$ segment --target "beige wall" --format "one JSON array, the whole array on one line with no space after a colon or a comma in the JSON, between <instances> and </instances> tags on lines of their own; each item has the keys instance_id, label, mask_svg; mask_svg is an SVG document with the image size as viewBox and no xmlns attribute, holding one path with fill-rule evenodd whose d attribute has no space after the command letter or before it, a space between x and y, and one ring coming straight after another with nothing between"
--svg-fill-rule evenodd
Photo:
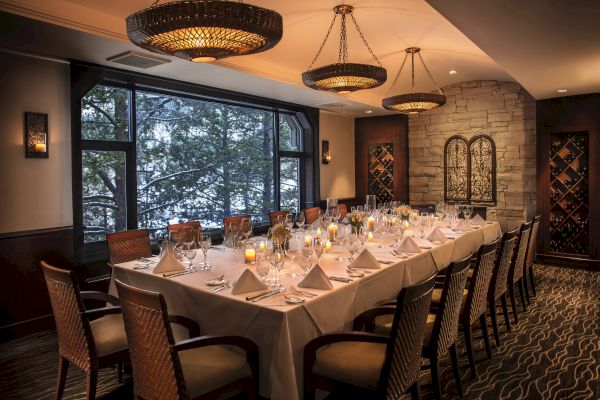
<instances>
[{"instance_id":1,"label":"beige wall","mask_svg":"<svg viewBox=\"0 0 600 400\"><path fill-rule=\"evenodd\" d=\"M498 220L504 229L513 229L526 219L531 219L536 210L536 124L535 101L530 94L517 83L492 81L468 81L443 88L448 100L443 107L419 114L409 116L409 148L410 160L409 175L410 201L416 203L434 203L444 198L444 168L443 151L445 142L450 136L459 134L469 140L474 134L484 133L489 135L495 140L497 163L497 207L488 207L488 219Z\"/></svg>"},{"instance_id":2,"label":"beige wall","mask_svg":"<svg viewBox=\"0 0 600 400\"><path fill-rule=\"evenodd\" d=\"M354 118L341 116L323 111L320 111L320 122L319 161L321 157L321 140L329 140L330 151L332 156L332 161L328 164L320 164L320 191L321 199L325 199L329 197L338 198L351 198L355 197L355 143Z\"/></svg>"},{"instance_id":3,"label":"beige wall","mask_svg":"<svg viewBox=\"0 0 600 400\"><path fill-rule=\"evenodd\" d=\"M71 150L69 100L70 92L69 69L67 64L0 52L0 172L0 233L12 232L72 225ZM49 159L25 158L23 139L24 131L24 115L25 111L47 113L49 126Z\"/></svg>"}]
</instances>

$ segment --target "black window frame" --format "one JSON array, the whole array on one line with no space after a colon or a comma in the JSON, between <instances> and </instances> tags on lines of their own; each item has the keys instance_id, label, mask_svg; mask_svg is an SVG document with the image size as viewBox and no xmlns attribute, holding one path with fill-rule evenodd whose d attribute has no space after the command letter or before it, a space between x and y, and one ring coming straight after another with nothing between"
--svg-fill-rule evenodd
<instances>
[{"instance_id":1,"label":"black window frame","mask_svg":"<svg viewBox=\"0 0 600 400\"><path fill-rule=\"evenodd\" d=\"M276 209L280 210L280 194L279 168L281 158L297 158L300 162L300 208L309 208L320 202L318 150L319 136L319 110L314 108L191 83L77 61L71 61L71 114L73 213L73 248L76 261L87 262L107 258L106 241L84 243L83 231L82 168L82 152L86 150L111 151L125 151L126 163L127 229L137 229L137 196L135 108L135 90L141 90L156 93L255 109L273 112L274 136L273 144L274 176L274 202ZM96 84L128 89L129 123L129 141L109 141L82 139L81 100ZM292 116L303 131L301 151L280 151L279 146L280 113ZM213 232L216 237L220 237L220 232Z\"/></svg>"}]
</instances>

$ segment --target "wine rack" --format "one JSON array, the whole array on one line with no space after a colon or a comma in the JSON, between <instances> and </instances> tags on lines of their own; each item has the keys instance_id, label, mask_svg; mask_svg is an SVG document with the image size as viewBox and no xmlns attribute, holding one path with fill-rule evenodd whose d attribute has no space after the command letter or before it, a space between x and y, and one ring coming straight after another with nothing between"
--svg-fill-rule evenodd
<instances>
[{"instance_id":1,"label":"wine rack","mask_svg":"<svg viewBox=\"0 0 600 400\"><path fill-rule=\"evenodd\" d=\"M393 143L386 143L382 144L377 144L369 145L368 158L368 193L376 195L378 202L388 202L394 198L393 189L393 164L394 160L393 151Z\"/></svg>"},{"instance_id":2,"label":"wine rack","mask_svg":"<svg viewBox=\"0 0 600 400\"><path fill-rule=\"evenodd\" d=\"M588 153L589 145L589 138L587 132L579 132L575 133L552 133L550 140L550 214L549 218L550 240L549 244L551 252L581 255L589 255L590 250L589 237L589 204L588 200L589 180L589 157Z\"/></svg>"}]
</instances>

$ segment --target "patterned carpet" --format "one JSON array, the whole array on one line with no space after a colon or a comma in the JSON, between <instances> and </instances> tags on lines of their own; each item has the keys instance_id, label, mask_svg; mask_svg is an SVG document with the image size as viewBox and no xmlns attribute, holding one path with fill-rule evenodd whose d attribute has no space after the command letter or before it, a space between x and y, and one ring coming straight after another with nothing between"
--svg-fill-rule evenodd
<instances>
[{"instance_id":1,"label":"patterned carpet","mask_svg":"<svg viewBox=\"0 0 600 400\"><path fill-rule=\"evenodd\" d=\"M538 294L532 301L527 313L519 313L519 322L509 334L501 323L501 347L497 348L492 338L493 359L487 360L480 339L475 338L478 378L474 380L469 377L464 354L460 355L461 368L465 390L464 399L482 400L501 399L568 399L573 400L600 399L600 272L539 265L536 270ZM54 332L45 332L0 345L0 399L53 399L56 374L56 337ZM115 370L105 369L100 372L98 398L107 399L132 399L132 388L131 377L126 375L124 384L117 383ZM76 368L70 368L64 398L69 400L84 398L84 374ZM447 398L458 398L448 360L443 360L442 380ZM422 376L424 398L430 398L431 394L427 384L430 375L425 371Z\"/></svg>"}]
</instances>

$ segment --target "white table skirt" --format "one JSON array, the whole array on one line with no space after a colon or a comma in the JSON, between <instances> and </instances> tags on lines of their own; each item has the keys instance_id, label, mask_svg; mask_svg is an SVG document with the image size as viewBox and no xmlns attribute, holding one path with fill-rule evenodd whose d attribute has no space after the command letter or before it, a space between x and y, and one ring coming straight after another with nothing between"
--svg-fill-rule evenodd
<instances>
[{"instance_id":1,"label":"white table skirt","mask_svg":"<svg viewBox=\"0 0 600 400\"><path fill-rule=\"evenodd\" d=\"M224 252L210 249L208 257L213 266L211 271L193 273L171 278L167 278L144 271L132 269L138 262L130 262L116 265L112 278L143 289L160 292L165 298L169 313L187 316L199 323L202 334L221 335L242 335L258 344L260 356L260 394L274 400L283 399L296 400L302 398L302 363L304 346L312 339L324 333L350 329L354 317L384 300L395 298L402 288L416 283L447 266L451 261L460 259L477 250L482 243L489 243L502 235L499 224L494 222L409 258L401 259L390 254L390 240L383 240L367 243L367 247L378 260L393 261L393 264L381 264L382 268L349 283L332 282L335 288L329 291L309 289L320 296L299 305L290 305L285 303L282 296L274 296L254 303L244 300L251 293L232 295L228 289L213 294L204 282L224 274L226 280L235 281L248 266L243 264L241 251L228 250ZM338 256L347 257L345 250L334 248L334 252L321 256L321 265L328 275L345 276L346 262L338 261ZM298 283L301 278L282 277L282 283L287 288ZM115 293L114 283L111 283L111 292ZM295 271L301 272L296 262Z\"/></svg>"}]
</instances>

